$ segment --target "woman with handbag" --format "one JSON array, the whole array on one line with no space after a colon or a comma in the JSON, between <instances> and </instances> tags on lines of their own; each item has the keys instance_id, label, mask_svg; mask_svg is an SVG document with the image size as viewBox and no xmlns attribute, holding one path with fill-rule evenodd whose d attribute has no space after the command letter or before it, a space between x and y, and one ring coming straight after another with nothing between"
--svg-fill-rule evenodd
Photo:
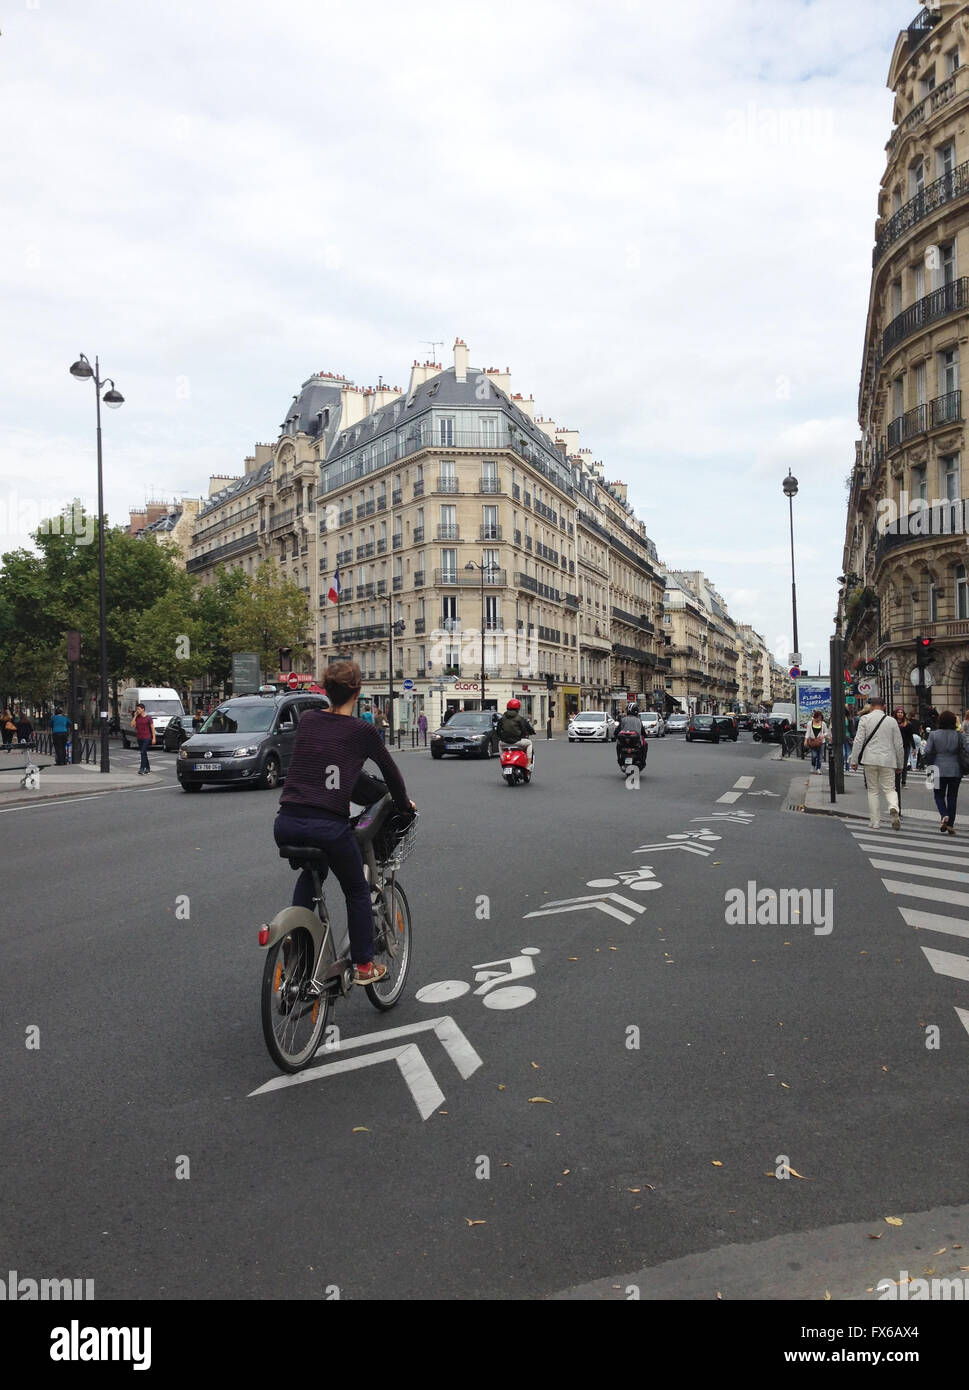
<instances>
[{"instance_id":1,"label":"woman with handbag","mask_svg":"<svg viewBox=\"0 0 969 1390\"><path fill-rule=\"evenodd\" d=\"M962 777L969 769L969 738L956 730L956 717L954 711L946 710L939 716L937 728L930 732L924 748L924 764L934 767L933 794L941 818L940 833L955 834L954 825L959 788Z\"/></svg>"},{"instance_id":2,"label":"woman with handbag","mask_svg":"<svg viewBox=\"0 0 969 1390\"><path fill-rule=\"evenodd\" d=\"M819 775L821 774L825 745L830 736L821 711L816 709L805 733L805 745L811 752L811 758L812 770Z\"/></svg>"},{"instance_id":3,"label":"woman with handbag","mask_svg":"<svg viewBox=\"0 0 969 1390\"><path fill-rule=\"evenodd\" d=\"M883 796L890 814L892 828L897 831L901 828L898 800L895 788L895 772L902 769L904 754L901 733L895 719L887 715L884 697L872 695L869 699L867 710L859 720L851 754L851 766L854 771L860 766L864 768L871 826L875 830L880 828L880 801Z\"/></svg>"}]
</instances>

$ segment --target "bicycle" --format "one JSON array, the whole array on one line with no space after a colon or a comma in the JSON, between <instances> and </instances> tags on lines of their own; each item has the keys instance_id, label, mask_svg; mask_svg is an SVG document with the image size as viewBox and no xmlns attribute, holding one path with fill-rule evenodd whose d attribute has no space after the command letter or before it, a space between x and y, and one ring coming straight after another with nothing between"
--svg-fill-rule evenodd
<instances>
[{"instance_id":1,"label":"bicycle","mask_svg":"<svg viewBox=\"0 0 969 1390\"><path fill-rule=\"evenodd\" d=\"M292 906L283 910L259 930L259 945L268 949L261 985L261 1015L264 1038L271 1057L281 1069L294 1074L309 1065L322 1040L331 1005L355 989L348 933L345 926L338 941L327 912L323 884L327 867L326 850L311 846L281 845L278 853L295 869L308 869L312 877L315 909ZM355 817L354 831L361 850L373 908L376 963L387 965L387 975L364 989L372 1005L382 1012L395 1006L403 991L411 959L411 917L407 899L396 875L401 864L413 850L417 831L417 813L403 814L395 810L391 797L386 795Z\"/></svg>"}]
</instances>

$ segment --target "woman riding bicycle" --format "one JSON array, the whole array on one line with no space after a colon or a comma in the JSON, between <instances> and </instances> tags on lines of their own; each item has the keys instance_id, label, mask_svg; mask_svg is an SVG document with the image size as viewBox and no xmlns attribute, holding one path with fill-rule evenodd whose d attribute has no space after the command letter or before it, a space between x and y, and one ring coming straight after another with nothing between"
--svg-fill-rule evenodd
<instances>
[{"instance_id":1,"label":"woman riding bicycle","mask_svg":"<svg viewBox=\"0 0 969 1390\"><path fill-rule=\"evenodd\" d=\"M349 818L351 793L365 762L371 758L381 769L398 810L410 816L417 808L408 798L401 774L373 724L351 715L362 685L362 673L358 664L339 660L328 667L322 681L331 708L307 710L301 717L274 827L276 844L309 844L325 849L328 862L345 894L355 984L370 985L383 978L388 967L373 962L374 936L370 890L364 874L362 857ZM312 875L304 869L294 889L293 905L313 908Z\"/></svg>"}]
</instances>

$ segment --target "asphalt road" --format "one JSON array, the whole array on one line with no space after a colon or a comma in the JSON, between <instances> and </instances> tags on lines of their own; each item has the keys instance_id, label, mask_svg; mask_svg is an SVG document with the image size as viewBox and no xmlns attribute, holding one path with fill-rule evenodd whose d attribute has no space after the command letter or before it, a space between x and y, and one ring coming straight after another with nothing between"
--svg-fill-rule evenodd
<instances>
[{"instance_id":1,"label":"asphalt road","mask_svg":"<svg viewBox=\"0 0 969 1390\"><path fill-rule=\"evenodd\" d=\"M173 756L155 753L163 786L4 812L2 1120L5 1184L0 1233L11 1266L28 1275L94 1278L97 1298L304 1299L626 1297L631 1282L647 1297L814 1297L861 1297L879 1277L896 1279L932 1240L969 1246L966 1093L969 983L921 948L961 949L954 927L922 930L898 911L953 913L952 900L925 904L918 887L955 892L968 879L957 840L938 848L923 824L882 850L838 821L786 811L792 768L746 737L734 747L654 740L640 788L625 786L611 748L539 742L532 785L506 789L496 764L401 756L409 791L422 810L419 846L400 874L415 919L414 957L407 992L395 1011L378 1015L361 990L331 1014L342 1040L308 1080L260 1092L275 1076L259 1026L259 925L288 901L293 879L270 839L276 794L216 789L188 798L173 785ZM725 894L747 903L749 882L759 889L818 888L821 918L768 924L727 919ZM334 1064L388 1050L377 1033L413 1027L410 1071L391 1057L351 1071Z\"/></svg>"}]
</instances>

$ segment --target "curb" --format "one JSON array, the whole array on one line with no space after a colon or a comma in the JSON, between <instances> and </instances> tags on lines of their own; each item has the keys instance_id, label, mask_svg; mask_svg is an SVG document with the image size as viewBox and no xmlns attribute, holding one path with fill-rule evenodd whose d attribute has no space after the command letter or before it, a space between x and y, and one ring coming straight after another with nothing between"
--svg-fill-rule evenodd
<instances>
[{"instance_id":1,"label":"curb","mask_svg":"<svg viewBox=\"0 0 969 1390\"><path fill-rule=\"evenodd\" d=\"M104 786L97 783L89 786L57 791L27 793L25 788L21 794L8 797L6 793L0 793L0 808L20 806L123 791L144 789L152 785L163 785L163 779L159 778L154 783L115 783Z\"/></svg>"}]
</instances>

